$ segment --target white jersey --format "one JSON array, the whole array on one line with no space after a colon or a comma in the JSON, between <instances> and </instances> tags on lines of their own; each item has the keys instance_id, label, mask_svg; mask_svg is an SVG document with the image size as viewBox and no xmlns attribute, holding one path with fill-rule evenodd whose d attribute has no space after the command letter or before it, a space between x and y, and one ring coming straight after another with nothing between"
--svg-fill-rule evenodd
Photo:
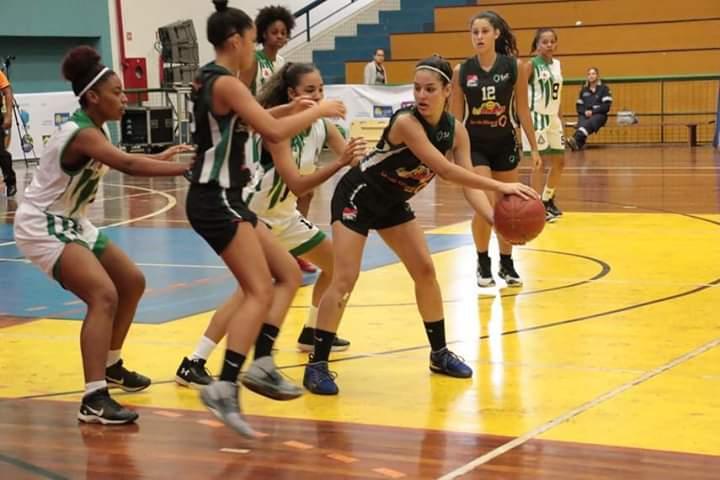
<instances>
[{"instance_id":1,"label":"white jersey","mask_svg":"<svg viewBox=\"0 0 720 480\"><path fill-rule=\"evenodd\" d=\"M549 65L541 56L536 56L531 61L533 72L528 90L530 111L535 114L555 116L559 114L563 81L560 61L554 58ZM543 128L543 125L536 125L535 128ZM535 124L535 115L532 115Z\"/></svg>"},{"instance_id":2,"label":"white jersey","mask_svg":"<svg viewBox=\"0 0 720 480\"><path fill-rule=\"evenodd\" d=\"M271 157L267 151L262 151L252 156L255 162L253 179L244 189L243 197L249 208L267 223L272 224L293 215L297 207L297 198L285 183L277 171ZM315 121L309 129L293 138L290 143L293 158L301 175L307 175L313 173L317 167L316 162L327 139L327 127L323 118ZM261 141L253 142L256 149L262 149Z\"/></svg>"},{"instance_id":3,"label":"white jersey","mask_svg":"<svg viewBox=\"0 0 720 480\"><path fill-rule=\"evenodd\" d=\"M39 211L55 216L75 219L85 217L89 205L95 198L99 182L109 169L106 165L91 158L86 164L74 171L68 171L61 164L62 155L69 143L82 128L98 128L83 110L77 110L68 121L61 125L58 131L52 135L41 156L38 167L29 186L25 190L22 203L34 206ZM108 132L103 126L103 133L109 138Z\"/></svg>"},{"instance_id":4,"label":"white jersey","mask_svg":"<svg viewBox=\"0 0 720 480\"><path fill-rule=\"evenodd\" d=\"M272 75L283 66L286 62L285 58L277 54L275 61L269 59L262 50L257 50L256 53L257 69L255 78L251 87L251 92L256 96Z\"/></svg>"}]
</instances>

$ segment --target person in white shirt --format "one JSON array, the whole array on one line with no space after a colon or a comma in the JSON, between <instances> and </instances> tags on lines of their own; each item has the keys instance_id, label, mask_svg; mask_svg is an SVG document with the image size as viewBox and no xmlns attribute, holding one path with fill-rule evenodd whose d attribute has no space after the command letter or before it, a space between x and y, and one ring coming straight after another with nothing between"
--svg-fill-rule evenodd
<instances>
[{"instance_id":1,"label":"person in white shirt","mask_svg":"<svg viewBox=\"0 0 720 480\"><path fill-rule=\"evenodd\" d=\"M388 85L388 77L386 68L384 66L385 56L384 49L378 47L375 52L373 60L366 65L364 71L364 84L371 85Z\"/></svg>"}]
</instances>

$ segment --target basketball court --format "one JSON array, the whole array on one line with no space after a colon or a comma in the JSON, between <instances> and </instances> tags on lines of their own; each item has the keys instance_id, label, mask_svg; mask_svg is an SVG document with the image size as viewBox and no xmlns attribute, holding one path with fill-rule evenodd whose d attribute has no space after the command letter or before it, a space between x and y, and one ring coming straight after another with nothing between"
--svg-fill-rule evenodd
<instances>
[{"instance_id":1,"label":"basketball court","mask_svg":"<svg viewBox=\"0 0 720 480\"><path fill-rule=\"evenodd\" d=\"M113 395L141 413L136 425L117 427L77 424L76 416L83 384L78 337L85 306L21 258L12 239L13 200L0 199L0 291L3 297L0 318L0 479L218 478L554 478L717 478L720 471L720 236L720 154L709 147L596 147L570 156L557 200L565 215L517 253L516 265L526 284L520 289L479 289L475 283L475 254L469 228L471 212L458 188L439 180L412 201L430 246L444 296L448 342L475 369L473 379L461 380L433 375L428 370L429 349L416 307L411 278L377 236L369 242L360 277L338 332L353 342L349 351L332 355L330 368L338 373L339 396L327 398L308 394L291 402L276 402L242 390L241 406L263 438L249 442L232 433L203 408L196 392L176 385L173 379L180 359L191 352L218 304L235 288L231 275L185 221L185 179L132 179L113 171L106 179L90 217L142 268L149 284L122 354L128 366L153 378L153 385L142 393ZM299 384L307 356L296 351L295 340L307 313L311 290L307 285L298 293L277 344L276 363ZM310 218L327 229L331 183L316 194ZM217 374L222 354L215 352L208 365Z\"/></svg>"}]
</instances>

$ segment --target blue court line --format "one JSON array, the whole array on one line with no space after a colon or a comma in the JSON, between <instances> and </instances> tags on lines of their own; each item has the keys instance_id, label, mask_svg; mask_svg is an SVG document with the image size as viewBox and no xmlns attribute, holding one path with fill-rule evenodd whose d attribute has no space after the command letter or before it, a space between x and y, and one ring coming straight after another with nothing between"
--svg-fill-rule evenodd
<instances>
[{"instance_id":1,"label":"blue court line","mask_svg":"<svg viewBox=\"0 0 720 480\"><path fill-rule=\"evenodd\" d=\"M105 230L109 237L138 264L156 264L165 266L139 266L146 277L148 291L141 300L135 319L138 323L158 324L217 308L236 288L236 282L222 262L200 237L189 228L151 228L117 227ZM0 261L0 313L21 317L52 317L81 320L86 312L83 303L66 304L77 301L76 297L62 288L33 265L27 263ZM365 271L400 261L374 232L368 239L361 270ZM435 253L471 244L471 235L447 235L427 234L426 238L431 252ZM15 244L0 247L0 258L23 259ZM0 225L0 238L12 238L11 225ZM305 274L304 284L312 283L315 276ZM199 267L185 268L181 265L196 265Z\"/></svg>"}]
</instances>

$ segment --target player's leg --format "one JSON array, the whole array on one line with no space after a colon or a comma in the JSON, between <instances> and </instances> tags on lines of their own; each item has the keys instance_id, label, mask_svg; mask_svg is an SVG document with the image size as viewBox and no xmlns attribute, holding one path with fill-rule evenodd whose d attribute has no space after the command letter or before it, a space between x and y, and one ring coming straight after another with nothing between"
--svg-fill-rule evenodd
<instances>
[{"instance_id":1,"label":"player's leg","mask_svg":"<svg viewBox=\"0 0 720 480\"><path fill-rule=\"evenodd\" d=\"M442 297L431 256L424 235L417 223L414 219L398 225L377 230L385 242L398 256L403 263L414 282L416 302L423 321L425 330L431 347L430 362L430 369L434 372L454 377L465 378L472 376L472 369L468 366L456 355L448 350L446 343Z\"/></svg>"}]
</instances>

